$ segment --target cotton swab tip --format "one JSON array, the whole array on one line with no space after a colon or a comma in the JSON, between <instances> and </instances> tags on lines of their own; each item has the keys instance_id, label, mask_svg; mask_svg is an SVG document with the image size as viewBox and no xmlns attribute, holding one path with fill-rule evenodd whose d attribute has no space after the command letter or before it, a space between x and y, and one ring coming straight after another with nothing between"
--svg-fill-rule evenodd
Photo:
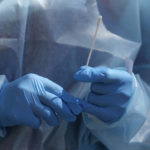
<instances>
[{"instance_id":1,"label":"cotton swab tip","mask_svg":"<svg viewBox=\"0 0 150 150\"><path fill-rule=\"evenodd\" d=\"M99 16L98 19L97 25L99 25L101 23L102 17L103 16Z\"/></svg>"}]
</instances>

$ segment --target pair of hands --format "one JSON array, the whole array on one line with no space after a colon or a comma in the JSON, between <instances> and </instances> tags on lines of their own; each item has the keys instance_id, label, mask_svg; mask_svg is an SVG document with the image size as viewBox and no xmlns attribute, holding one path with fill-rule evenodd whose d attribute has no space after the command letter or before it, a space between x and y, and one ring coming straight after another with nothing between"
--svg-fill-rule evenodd
<instances>
[{"instance_id":1,"label":"pair of hands","mask_svg":"<svg viewBox=\"0 0 150 150\"><path fill-rule=\"evenodd\" d=\"M40 118L44 119L49 125L54 126L58 125L59 121L58 117L60 117L67 121L71 122L76 120L76 116L82 111L87 112L97 117L101 120L105 122L110 123L117 121L125 112L129 102L130 97L132 96L133 90L132 83L133 85L133 79L131 75L127 72L122 70L111 69L104 67L98 67L94 68L90 67L81 67L79 71L74 76L76 80L83 82L91 82L91 91L88 97L87 102L83 100L76 98L67 93L62 87L51 81L46 78L33 74L29 74L22 77L14 81L7 84L2 90L0 96L0 126L4 127L6 126L23 125L27 125L37 129L40 125Z\"/></svg>"}]
</instances>

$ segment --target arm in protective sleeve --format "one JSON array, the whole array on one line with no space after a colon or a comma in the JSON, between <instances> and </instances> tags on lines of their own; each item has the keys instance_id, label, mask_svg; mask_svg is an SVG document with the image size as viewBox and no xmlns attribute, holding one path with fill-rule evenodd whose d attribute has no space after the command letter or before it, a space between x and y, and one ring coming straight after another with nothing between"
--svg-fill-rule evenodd
<instances>
[{"instance_id":1,"label":"arm in protective sleeve","mask_svg":"<svg viewBox=\"0 0 150 150\"><path fill-rule=\"evenodd\" d=\"M135 76L134 84L137 83L134 94L131 98L130 103L126 112L122 118L118 121L112 124L107 124L101 121L95 117L91 115L85 113L83 114L84 118L85 125L88 127L92 134L96 136L98 140L104 143L108 149L113 150L127 150L125 149L132 150L146 150L150 149L150 142L149 144L150 136L150 93L150 86L149 88L150 80L150 61L149 57L150 55L149 48L150 46L148 40L150 35L148 27L150 23L149 19L147 19L150 15L149 13L146 13L146 7L148 11L148 1L142 1L140 4L139 1L128 1L130 0L124 1L122 0L114 2L113 0L103 1L105 0L99 0L99 9L103 16L104 23L109 30L115 35L122 37L131 41L136 41L137 43L141 43L141 37L142 39L142 45L140 51L135 46L135 51L131 57L134 61L136 59L135 63L134 68L135 73L140 74ZM125 30L121 31L119 27ZM120 12L118 8L122 8ZM112 21L114 18L115 22ZM131 26L129 27L128 22ZM131 22L131 18L133 19ZM144 17L141 16L144 15ZM126 33L123 32L126 31Z\"/></svg>"},{"instance_id":2,"label":"arm in protective sleeve","mask_svg":"<svg viewBox=\"0 0 150 150\"><path fill-rule=\"evenodd\" d=\"M142 81L138 75L137 74L135 81L137 85L136 89L133 96L131 97L130 104L126 112L120 120L112 124L108 124L98 119L94 116L86 113L83 114L84 121L86 126L90 129L91 133L97 137L100 141L108 147L108 149L117 150L124 149L122 148L134 149L140 144L140 140L144 139L144 137L143 137L146 133L148 131L147 124L149 121L147 117L148 116L150 104L149 99L147 92L149 89L149 94L150 92L149 87ZM147 131L145 131L146 129L147 127Z\"/></svg>"}]
</instances>

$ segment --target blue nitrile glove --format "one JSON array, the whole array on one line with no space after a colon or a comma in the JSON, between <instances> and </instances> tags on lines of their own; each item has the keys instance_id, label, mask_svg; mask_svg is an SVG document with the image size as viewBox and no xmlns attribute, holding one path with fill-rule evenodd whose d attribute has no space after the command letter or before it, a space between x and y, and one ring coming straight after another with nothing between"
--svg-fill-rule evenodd
<instances>
[{"instance_id":1,"label":"blue nitrile glove","mask_svg":"<svg viewBox=\"0 0 150 150\"><path fill-rule=\"evenodd\" d=\"M133 78L127 71L123 70L116 69L112 69L105 67L100 66L94 68L90 67L82 66L78 72L74 76L76 80L83 82L91 82L91 90L89 94L87 99L89 103L82 101L83 109L83 111L90 113L96 116L103 121L107 123L112 123L120 119L125 112L128 106L129 101L134 91L133 82Z\"/></svg>"},{"instance_id":2,"label":"blue nitrile glove","mask_svg":"<svg viewBox=\"0 0 150 150\"><path fill-rule=\"evenodd\" d=\"M58 125L58 120L57 115L67 121L75 121L76 117L76 115L80 113L82 110L80 106L78 104L78 100L73 97L63 90L63 88L48 79L35 74L28 74L14 81L7 84L2 90L0 94L0 127L12 126L17 125L27 125L36 128L40 126L40 118L44 119L48 124L53 126Z\"/></svg>"}]
</instances>

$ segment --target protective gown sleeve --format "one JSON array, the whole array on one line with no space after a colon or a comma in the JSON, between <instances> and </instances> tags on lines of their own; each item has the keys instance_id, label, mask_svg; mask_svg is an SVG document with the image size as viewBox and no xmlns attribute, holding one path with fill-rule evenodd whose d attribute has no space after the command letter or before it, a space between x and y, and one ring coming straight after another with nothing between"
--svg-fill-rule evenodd
<instances>
[{"instance_id":1,"label":"protective gown sleeve","mask_svg":"<svg viewBox=\"0 0 150 150\"><path fill-rule=\"evenodd\" d=\"M122 118L118 121L112 124L107 124L99 120L95 117L89 114L84 113L83 116L85 125L86 125L93 135L95 135L99 141L100 141L110 150L149 150L150 148L150 89L150 67L149 48L150 46L147 40L150 35L149 32L148 26L150 23L149 19L146 19L150 14L146 12L146 8L149 2L147 0L143 1L137 1L139 0L132 1L128 1L118 0L113 3L114 1L110 0L106 1L100 0L99 3L101 3L100 8L101 13L104 12L109 12L102 15L104 19L105 16L106 21L104 20L105 25L115 34L134 41L139 42L141 41L141 47L139 51L138 48L133 57L130 57L137 61L135 61L134 70L135 73L134 78L134 82L135 90L133 96L131 97L129 106L126 112ZM141 25L140 30L134 31L133 30L128 34L124 34L123 32L119 31L113 26L113 22L110 22L109 13L114 17L119 17L120 25L124 30L127 28L126 33L131 29L127 24L130 20L129 19L134 13L139 19L135 20L136 16L131 18L135 21L132 21L135 27L134 30ZM121 7L127 10L125 12L121 11L120 14L118 8L122 8ZM141 22L137 21L141 19ZM112 27L110 25L111 23Z\"/></svg>"},{"instance_id":2,"label":"protective gown sleeve","mask_svg":"<svg viewBox=\"0 0 150 150\"><path fill-rule=\"evenodd\" d=\"M89 114L83 114L84 121L87 127L90 129L91 133L95 135L108 149L113 150L118 150L122 149L123 150L127 149L132 150L141 147L141 141L144 142L144 137L147 132L145 131L147 128L147 123L150 125L148 120L150 104L149 97L147 93L149 91L150 93L150 90L147 84L143 81L141 79L139 75L137 75L134 82L135 86L135 91L130 101L130 104L125 114L118 122L111 124L107 124L99 120L95 117Z\"/></svg>"},{"instance_id":3,"label":"protective gown sleeve","mask_svg":"<svg viewBox=\"0 0 150 150\"><path fill-rule=\"evenodd\" d=\"M0 94L3 87L4 89L4 87L8 82L8 81L5 75L0 75ZM1 138L5 137L6 133L6 129L2 127L0 127L0 138Z\"/></svg>"}]
</instances>

